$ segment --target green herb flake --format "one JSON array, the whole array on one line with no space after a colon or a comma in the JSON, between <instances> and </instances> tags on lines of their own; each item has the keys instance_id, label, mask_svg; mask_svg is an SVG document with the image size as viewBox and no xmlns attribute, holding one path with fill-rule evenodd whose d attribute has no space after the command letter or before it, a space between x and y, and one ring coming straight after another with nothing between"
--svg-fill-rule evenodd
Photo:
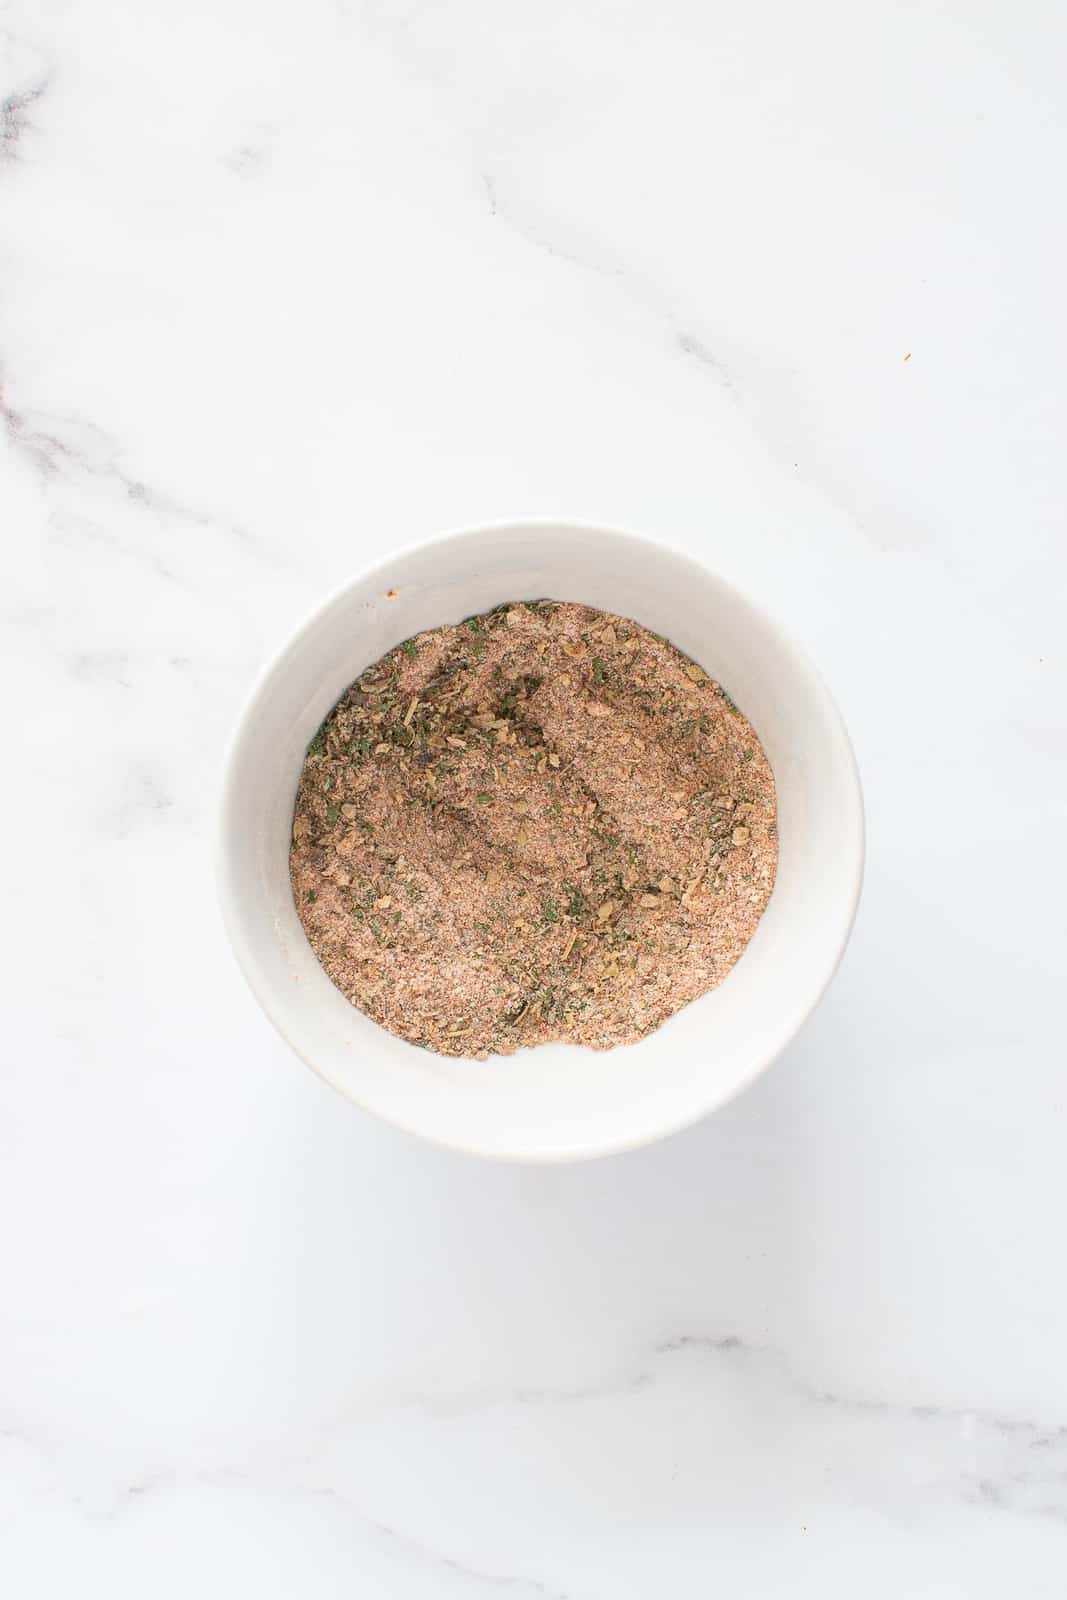
<instances>
[{"instance_id":1,"label":"green herb flake","mask_svg":"<svg viewBox=\"0 0 1067 1600\"><path fill-rule=\"evenodd\" d=\"M414 639L407 639L402 642L400 648L404 655L409 659L413 659L417 653L417 646Z\"/></svg>"},{"instance_id":2,"label":"green herb flake","mask_svg":"<svg viewBox=\"0 0 1067 1600\"><path fill-rule=\"evenodd\" d=\"M576 918L587 914L588 908L584 895L577 887L568 886L568 901L566 909L568 915Z\"/></svg>"},{"instance_id":3,"label":"green herb flake","mask_svg":"<svg viewBox=\"0 0 1067 1600\"><path fill-rule=\"evenodd\" d=\"M555 923L559 921L559 911L554 897L545 897L542 902L542 919L547 923Z\"/></svg>"},{"instance_id":4,"label":"green herb flake","mask_svg":"<svg viewBox=\"0 0 1067 1600\"><path fill-rule=\"evenodd\" d=\"M327 806L327 821L332 824L337 822L340 814L338 806L332 803Z\"/></svg>"},{"instance_id":5,"label":"green herb flake","mask_svg":"<svg viewBox=\"0 0 1067 1600\"><path fill-rule=\"evenodd\" d=\"M605 669L603 660L598 657L594 657L592 661L592 669L595 682L599 684L603 682L605 677Z\"/></svg>"},{"instance_id":6,"label":"green herb flake","mask_svg":"<svg viewBox=\"0 0 1067 1600\"><path fill-rule=\"evenodd\" d=\"M490 805L494 804L494 796L489 793L480 793L475 796L475 803L479 805Z\"/></svg>"}]
</instances>

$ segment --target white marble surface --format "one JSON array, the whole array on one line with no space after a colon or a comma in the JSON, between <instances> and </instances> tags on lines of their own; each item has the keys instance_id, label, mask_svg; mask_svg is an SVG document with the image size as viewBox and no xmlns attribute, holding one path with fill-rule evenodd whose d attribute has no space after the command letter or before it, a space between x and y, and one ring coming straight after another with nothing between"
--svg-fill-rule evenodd
<instances>
[{"instance_id":1,"label":"white marble surface","mask_svg":"<svg viewBox=\"0 0 1067 1600\"><path fill-rule=\"evenodd\" d=\"M1067 1589L1067 1074L1064 1061L1065 505L1063 422L1067 19L1055 3L836 4L453 0L10 1L0 7L0 496L6 765L0 1164L0 1587L15 1600L72 1596L643 1597L1061 1597ZM704 1126L657 1148L583 1169L498 1169L425 1149L344 1105L288 1055L243 988L217 923L208 852L223 741L257 666L302 613L376 550L450 525L554 510L659 532L703 555L790 622L824 667L852 727L870 804L868 891L844 970L800 1040L756 1087Z\"/></svg>"}]
</instances>

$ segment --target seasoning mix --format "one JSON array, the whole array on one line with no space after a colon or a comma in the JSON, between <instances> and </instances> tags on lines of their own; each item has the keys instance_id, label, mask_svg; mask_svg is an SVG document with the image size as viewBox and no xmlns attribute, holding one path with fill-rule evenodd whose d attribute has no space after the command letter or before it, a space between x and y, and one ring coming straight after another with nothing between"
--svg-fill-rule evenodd
<instances>
[{"instance_id":1,"label":"seasoning mix","mask_svg":"<svg viewBox=\"0 0 1067 1600\"><path fill-rule=\"evenodd\" d=\"M774 777L753 729L721 685L664 639L629 620L576 604L546 600L514 604L412 637L364 672L335 705L308 750L296 798L290 865L295 902L310 943L330 979L358 1008L392 1033L444 1055L483 1057L553 1040L601 1049L636 1041L723 979L749 942L774 886L777 851Z\"/></svg>"}]
</instances>

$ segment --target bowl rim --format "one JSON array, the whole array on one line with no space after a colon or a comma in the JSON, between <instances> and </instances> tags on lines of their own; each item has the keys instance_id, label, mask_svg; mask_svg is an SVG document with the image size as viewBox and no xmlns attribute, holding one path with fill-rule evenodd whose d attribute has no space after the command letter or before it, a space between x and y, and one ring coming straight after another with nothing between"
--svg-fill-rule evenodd
<instances>
[{"instance_id":1,"label":"bowl rim","mask_svg":"<svg viewBox=\"0 0 1067 1600\"><path fill-rule=\"evenodd\" d=\"M712 566L665 538L562 514L549 513L455 527L407 541L357 569L305 613L260 666L240 706L223 753L213 846L217 901L228 940L241 973L267 1019L296 1056L325 1083L366 1114L436 1148L505 1164L553 1165L607 1157L652 1145L696 1125L743 1093L784 1052L820 1004L840 966L855 923L865 872L866 824L862 785L852 742L837 703L817 666L785 625ZM852 868L842 905L847 905L836 944L807 1000L722 1095L634 1135L546 1150L486 1148L476 1140L439 1133L366 1102L338 1081L293 1037L275 1000L274 986L262 978L237 902L240 898L231 880L229 841L234 822L236 772L241 744L263 693L286 660L356 588L378 579L402 561L438 547L481 539L527 535L542 530L565 531L643 548L652 559L665 556L700 569L742 608L750 611L775 635L805 673L837 735L842 757L842 776L850 792L852 813L850 833Z\"/></svg>"}]
</instances>

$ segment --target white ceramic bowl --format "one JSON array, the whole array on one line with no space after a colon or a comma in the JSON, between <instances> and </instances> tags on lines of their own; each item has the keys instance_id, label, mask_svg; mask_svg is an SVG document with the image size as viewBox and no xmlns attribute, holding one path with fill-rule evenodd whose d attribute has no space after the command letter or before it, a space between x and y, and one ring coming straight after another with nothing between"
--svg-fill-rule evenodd
<instances>
[{"instance_id":1,"label":"white ceramic bowl","mask_svg":"<svg viewBox=\"0 0 1067 1600\"><path fill-rule=\"evenodd\" d=\"M391 1123L443 1146L513 1161L551 1161L592 1157L645 1144L694 1122L748 1085L793 1037L829 984L847 941L860 892L864 850L862 800L854 758L839 713L813 666L771 621L723 580L662 544L621 532L554 521L485 527L427 542L390 558L344 586L305 623L260 677L237 728L225 776L219 866L222 910L240 965L267 1015L300 1056L345 1096ZM636 1045L603 1052L567 1045L544 1046L481 1062L437 1056L393 1037L356 1010L333 986L311 952L291 897L288 857L295 792L307 745L334 702L361 671L406 637L511 599L570 599L629 617L666 636L720 680L754 725L771 763L777 784L779 857L776 886L755 936L725 981Z\"/></svg>"}]
</instances>

